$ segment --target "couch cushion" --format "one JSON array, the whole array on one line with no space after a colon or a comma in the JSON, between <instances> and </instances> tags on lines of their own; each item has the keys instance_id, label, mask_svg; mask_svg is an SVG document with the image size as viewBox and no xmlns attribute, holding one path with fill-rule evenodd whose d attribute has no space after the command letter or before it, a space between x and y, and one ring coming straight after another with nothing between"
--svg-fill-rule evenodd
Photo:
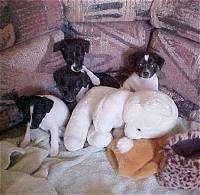
<instances>
[{"instance_id":1,"label":"couch cushion","mask_svg":"<svg viewBox=\"0 0 200 195\"><path fill-rule=\"evenodd\" d=\"M163 66L159 79L160 84L168 86L170 88L172 88L182 95L185 98L199 105L200 105L200 67L199 65L200 61L199 48L199 44L195 42L189 40L172 34L168 32L162 30L158 30L154 32L150 45L149 49L154 51L158 53L165 59L165 63Z\"/></svg>"},{"instance_id":2,"label":"couch cushion","mask_svg":"<svg viewBox=\"0 0 200 195\"><path fill-rule=\"evenodd\" d=\"M199 0L154 0L151 9L151 23L154 27L159 28L165 28L173 31L184 37L188 38L195 41L200 42L200 37L199 35L200 31L200 27L199 23L200 19L200 14Z\"/></svg>"},{"instance_id":3,"label":"couch cushion","mask_svg":"<svg viewBox=\"0 0 200 195\"><path fill-rule=\"evenodd\" d=\"M79 0L63 0L64 6L64 13L67 19L72 22L83 22L87 21L98 22L119 21L124 21L145 20L149 20L150 16L149 12L151 4L153 0L125 0L127 1L121 0L114 1L112 0L83 0L85 1Z\"/></svg>"},{"instance_id":4,"label":"couch cushion","mask_svg":"<svg viewBox=\"0 0 200 195\"><path fill-rule=\"evenodd\" d=\"M130 53L134 52L139 49L146 49L148 43L150 31L150 26L145 22L139 22L121 22L99 23L86 23L74 24L74 26L78 32L80 32L85 38L89 40L91 44L90 48L90 52L87 54L84 62L86 66L92 70L97 72L104 71L110 69L114 70L118 70L119 68L127 65L127 57Z\"/></svg>"}]
</instances>

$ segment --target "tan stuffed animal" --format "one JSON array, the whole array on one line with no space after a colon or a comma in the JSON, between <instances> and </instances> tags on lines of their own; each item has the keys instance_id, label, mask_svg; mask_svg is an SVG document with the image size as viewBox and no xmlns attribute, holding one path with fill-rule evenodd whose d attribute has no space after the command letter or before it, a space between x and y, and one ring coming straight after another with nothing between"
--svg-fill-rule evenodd
<instances>
[{"instance_id":1,"label":"tan stuffed animal","mask_svg":"<svg viewBox=\"0 0 200 195\"><path fill-rule=\"evenodd\" d=\"M161 150L162 148L165 144L168 136L163 136L163 137L151 139L142 139L134 140L134 146L132 149L125 153L120 153L117 149L116 145L118 140L114 139L108 147L107 154L107 155L112 167L113 167L116 172L121 176L137 179L141 179L146 178L153 174L157 173L158 164L163 157Z\"/></svg>"}]
</instances>

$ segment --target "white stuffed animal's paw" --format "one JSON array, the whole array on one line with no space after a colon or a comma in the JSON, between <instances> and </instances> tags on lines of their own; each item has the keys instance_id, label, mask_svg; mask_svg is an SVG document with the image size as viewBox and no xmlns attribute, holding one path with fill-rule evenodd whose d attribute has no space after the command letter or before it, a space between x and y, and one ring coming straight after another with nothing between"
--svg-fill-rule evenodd
<instances>
[{"instance_id":1,"label":"white stuffed animal's paw","mask_svg":"<svg viewBox=\"0 0 200 195\"><path fill-rule=\"evenodd\" d=\"M59 149L57 148L51 148L50 151L50 156L53 157L58 155L59 151Z\"/></svg>"},{"instance_id":2,"label":"white stuffed animal's paw","mask_svg":"<svg viewBox=\"0 0 200 195\"><path fill-rule=\"evenodd\" d=\"M73 136L68 136L64 137L64 144L67 150L71 151L75 151L83 148L85 141L86 140L82 140L77 138Z\"/></svg>"},{"instance_id":3,"label":"white stuffed animal's paw","mask_svg":"<svg viewBox=\"0 0 200 195\"><path fill-rule=\"evenodd\" d=\"M124 138L119 139L116 146L118 151L121 153L125 153L129 151L133 146L133 140L130 139L126 137L122 137Z\"/></svg>"},{"instance_id":4,"label":"white stuffed animal's paw","mask_svg":"<svg viewBox=\"0 0 200 195\"><path fill-rule=\"evenodd\" d=\"M90 128L90 129L87 136L87 140L90 145L97 147L104 148L102 147L107 147L112 140L113 138L110 132L102 133L98 133L100 132L95 131L93 124Z\"/></svg>"}]
</instances>

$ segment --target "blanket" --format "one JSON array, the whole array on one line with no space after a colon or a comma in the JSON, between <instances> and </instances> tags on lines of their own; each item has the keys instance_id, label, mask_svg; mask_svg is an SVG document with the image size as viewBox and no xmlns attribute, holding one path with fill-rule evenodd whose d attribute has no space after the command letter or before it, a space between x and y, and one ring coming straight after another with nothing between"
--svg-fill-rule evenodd
<instances>
[{"instance_id":1,"label":"blanket","mask_svg":"<svg viewBox=\"0 0 200 195\"><path fill-rule=\"evenodd\" d=\"M38 129L32 131L31 135L32 141L30 145L23 149L17 146L22 138L7 138L0 141L1 153L0 166L1 164L1 194L83 194L171 194L198 194L198 192L194 190L172 190L172 189L159 186L154 176L138 181L131 179L121 177L117 175L112 168L106 156L105 150L89 146L81 150L74 152L67 152L64 147L62 141L60 143L60 152L58 156L53 158L49 157L49 134ZM188 128L192 128L196 130L200 130L200 123L186 121L180 118L178 125L174 128L174 132L186 131Z\"/></svg>"}]
</instances>

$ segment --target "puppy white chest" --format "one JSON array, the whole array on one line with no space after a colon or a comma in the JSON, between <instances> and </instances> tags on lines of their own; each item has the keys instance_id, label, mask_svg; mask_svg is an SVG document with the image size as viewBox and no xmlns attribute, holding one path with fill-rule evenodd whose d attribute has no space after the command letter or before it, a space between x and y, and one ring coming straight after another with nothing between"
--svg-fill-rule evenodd
<instances>
[{"instance_id":1,"label":"puppy white chest","mask_svg":"<svg viewBox=\"0 0 200 195\"><path fill-rule=\"evenodd\" d=\"M131 91L149 90L158 90L158 78L156 74L155 74L150 78L144 78L140 77L135 73L134 73L124 82L123 87L124 88Z\"/></svg>"}]
</instances>

